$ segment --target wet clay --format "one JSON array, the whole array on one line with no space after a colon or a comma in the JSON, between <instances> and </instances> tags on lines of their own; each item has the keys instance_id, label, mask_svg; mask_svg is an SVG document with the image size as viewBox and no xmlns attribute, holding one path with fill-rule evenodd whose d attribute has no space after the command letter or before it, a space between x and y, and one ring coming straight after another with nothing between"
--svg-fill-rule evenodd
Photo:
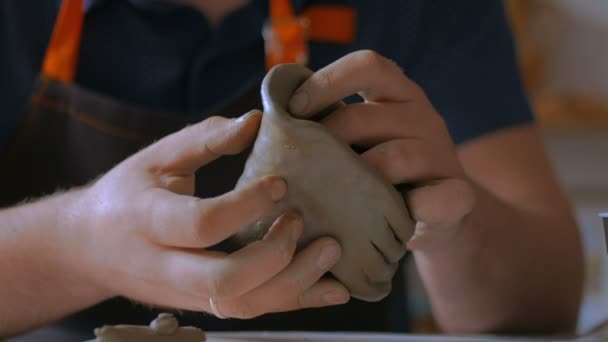
<instances>
[{"instance_id":1,"label":"wet clay","mask_svg":"<svg viewBox=\"0 0 608 342\"><path fill-rule=\"evenodd\" d=\"M100 328L96 328L94 332L96 339L87 342L130 342L134 341L143 342L202 342L206 340L205 334L202 330L195 327L179 327L178 321L172 314L166 313L162 313L148 326L125 325L105 326Z\"/></svg>"},{"instance_id":2,"label":"wet clay","mask_svg":"<svg viewBox=\"0 0 608 342\"><path fill-rule=\"evenodd\" d=\"M391 281L406 250L405 245L414 232L414 225L410 218L401 194L375 170L347 145L336 138L322 125L315 121L295 118L287 112L288 102L298 86L313 73L309 70L293 63L275 66L266 76L262 84L261 92L264 110L260 131L236 187L240 188L259 177L272 174L281 176L287 181L288 191L273 213L248 226L234 237L242 243L249 243L262 237L276 218L288 208L293 208L301 214L304 220L304 232L299 242L299 249L322 235L336 238L342 246L342 256L338 263L331 269L331 273L349 289L353 297L368 301L377 301L388 295L391 289Z\"/></svg>"}]
</instances>

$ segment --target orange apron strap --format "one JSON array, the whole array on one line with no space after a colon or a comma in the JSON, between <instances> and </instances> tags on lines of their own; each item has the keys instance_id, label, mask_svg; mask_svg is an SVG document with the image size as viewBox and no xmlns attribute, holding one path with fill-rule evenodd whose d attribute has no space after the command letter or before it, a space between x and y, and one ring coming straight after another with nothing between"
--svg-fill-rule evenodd
<instances>
[{"instance_id":1,"label":"orange apron strap","mask_svg":"<svg viewBox=\"0 0 608 342\"><path fill-rule=\"evenodd\" d=\"M356 11L352 7L336 5L313 5L304 10L301 16L296 16L291 0L270 0L270 19L264 31L266 58L266 67L269 69L278 64L291 63L307 64L308 58L308 40L322 42L344 44L353 43L355 39L356 19Z\"/></svg>"},{"instance_id":2,"label":"orange apron strap","mask_svg":"<svg viewBox=\"0 0 608 342\"><path fill-rule=\"evenodd\" d=\"M42 74L47 78L64 82L70 83L74 80L77 64L80 47L80 42L84 16L84 5L83 0L63 0L61 7L42 66Z\"/></svg>"},{"instance_id":3,"label":"orange apron strap","mask_svg":"<svg viewBox=\"0 0 608 342\"><path fill-rule=\"evenodd\" d=\"M265 42L266 66L269 69L278 64L291 63L296 63L306 65L308 60L307 23L301 18L296 17L293 7L290 0L270 0L270 17L264 28L263 33Z\"/></svg>"},{"instance_id":4,"label":"orange apron strap","mask_svg":"<svg viewBox=\"0 0 608 342\"><path fill-rule=\"evenodd\" d=\"M293 18L295 15L293 7L290 0L270 0L270 17L274 19L283 18Z\"/></svg>"},{"instance_id":5,"label":"orange apron strap","mask_svg":"<svg viewBox=\"0 0 608 342\"><path fill-rule=\"evenodd\" d=\"M309 19L309 36L310 40L322 42L342 44L349 44L355 41L356 17L356 12L352 7L336 5L312 5L303 11L302 17Z\"/></svg>"}]
</instances>

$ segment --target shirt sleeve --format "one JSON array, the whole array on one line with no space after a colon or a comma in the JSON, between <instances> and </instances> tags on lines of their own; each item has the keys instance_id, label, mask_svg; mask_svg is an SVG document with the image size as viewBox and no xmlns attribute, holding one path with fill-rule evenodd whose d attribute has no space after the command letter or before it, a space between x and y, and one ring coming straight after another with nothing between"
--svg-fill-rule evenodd
<instances>
[{"instance_id":1,"label":"shirt sleeve","mask_svg":"<svg viewBox=\"0 0 608 342\"><path fill-rule=\"evenodd\" d=\"M0 151L7 142L13 135L22 121L33 86L39 71L42 60L54 23L60 1L54 0L2 0L0 4Z\"/></svg>"},{"instance_id":2,"label":"shirt sleeve","mask_svg":"<svg viewBox=\"0 0 608 342\"><path fill-rule=\"evenodd\" d=\"M463 1L424 1L415 42L411 46L412 52L404 71L422 87L435 107L444 118L454 141L458 144L509 127L531 123L534 119L528 100L522 86L513 41L502 2L498 0L473 0Z\"/></svg>"}]
</instances>

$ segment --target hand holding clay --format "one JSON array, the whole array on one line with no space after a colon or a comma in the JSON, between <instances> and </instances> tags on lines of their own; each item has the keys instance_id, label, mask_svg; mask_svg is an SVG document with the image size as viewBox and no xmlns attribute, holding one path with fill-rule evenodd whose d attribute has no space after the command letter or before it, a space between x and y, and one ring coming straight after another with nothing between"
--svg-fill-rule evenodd
<instances>
[{"instance_id":1,"label":"hand holding clay","mask_svg":"<svg viewBox=\"0 0 608 342\"><path fill-rule=\"evenodd\" d=\"M236 239L246 242L254 241L263 236L276 218L284 209L293 208L303 215L305 229L299 242L301 247L322 236L331 236L339 241L343 249L342 258L331 270L332 274L346 286L353 297L371 301L380 300L390 292L392 279L400 260L406 252L405 244L413 234L414 226L410 220L402 197L391 184L369 165L346 144L339 140L322 125L314 121L298 119L289 114L287 108L293 93L313 72L297 65L279 65L269 72L262 85L262 95L265 112L258 137L236 189L245 188L261 176L276 174L286 179L288 186L287 195L272 212L237 234ZM326 108L318 108L317 113Z\"/></svg>"},{"instance_id":2,"label":"hand holding clay","mask_svg":"<svg viewBox=\"0 0 608 342\"><path fill-rule=\"evenodd\" d=\"M462 223L473 209L475 201L475 191L464 171L444 121L420 87L406 76L397 64L371 51L364 50L349 54L315 73L300 86L292 98L288 108L294 116L304 118L314 116L318 111L339 100L354 94L361 96L365 102L343 106L322 120L322 124L344 143L364 148L361 158L378 171L392 184L407 184L411 190L404 194L411 216L416 222L416 233L408 242L408 248L416 254L433 252L442 253L454 246L454 239L458 238Z\"/></svg>"},{"instance_id":3,"label":"hand holding clay","mask_svg":"<svg viewBox=\"0 0 608 342\"><path fill-rule=\"evenodd\" d=\"M259 128L262 114L258 111L236 120L214 117L170 135L127 159L90 186L79 190L69 208L66 222L62 222L59 240L62 246L54 256L61 259L67 273L85 279L83 286L100 289L107 298L120 295L146 303L166 307L214 313L218 317L249 318L270 312L284 311L343 303L349 299L347 290L336 281L318 281L340 256L340 246L331 239L321 239L296 255L296 242L302 231L302 221L297 215L287 212L277 219L262 240L229 254L204 249L226 239L248 223L271 212L286 193L286 183L279 177L271 175L254 180L247 186L214 198L202 199L194 197L194 174L197 169L222 155L238 153L252 142Z\"/></svg>"}]
</instances>

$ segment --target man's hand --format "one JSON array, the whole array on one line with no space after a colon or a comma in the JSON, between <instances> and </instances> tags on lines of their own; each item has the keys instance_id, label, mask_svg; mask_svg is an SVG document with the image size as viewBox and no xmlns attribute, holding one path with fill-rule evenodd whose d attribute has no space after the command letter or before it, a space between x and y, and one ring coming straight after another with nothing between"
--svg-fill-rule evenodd
<instances>
[{"instance_id":1,"label":"man's hand","mask_svg":"<svg viewBox=\"0 0 608 342\"><path fill-rule=\"evenodd\" d=\"M361 157L377 169L393 184L415 185L414 189L406 193L406 200L412 217L417 223L415 236L408 242L408 248L414 250L421 248L441 248L452 242L461 221L473 208L474 192L462 169L443 119L435 110L419 86L406 77L395 63L371 51L360 51L350 54L317 72L301 85L290 101L290 111L294 116L307 117L348 96L358 94L365 102L343 106L324 119L323 123L339 138L348 144L366 148Z\"/></svg>"},{"instance_id":2,"label":"man's hand","mask_svg":"<svg viewBox=\"0 0 608 342\"><path fill-rule=\"evenodd\" d=\"M326 237L317 240L295 255L296 243L302 232L302 220L291 211L279 217L264 238L231 254L203 249L221 242L271 210L286 192L286 182L275 176L265 177L245 188L213 198L203 199L193 197L196 169L225 154L235 154L247 147L256 137L262 114L257 111L235 120L213 117L168 136L127 159L89 186L0 212L0 274L7 278L0 289L0 336L31 328L111 297L120 295L149 304L181 309L211 312L219 317L250 318L267 313L341 304L350 300L347 289L335 280L320 279L340 258L341 248L335 240ZM24 307L32 307L36 310L19 310ZM197 181L214 182L212 178Z\"/></svg>"},{"instance_id":3,"label":"man's hand","mask_svg":"<svg viewBox=\"0 0 608 342\"><path fill-rule=\"evenodd\" d=\"M194 171L222 155L239 153L251 143L259 128L261 112L253 112L243 118L235 120L213 117L165 138L125 161L83 192L81 200L74 204L68 234L75 243L67 255L78 271L88 273L95 282L104 285L111 293L158 305L211 312L210 297L214 300L216 314L237 318L251 318L265 313L344 303L349 298L346 290L335 281L327 280L317 282L339 257L340 250L335 240L319 239L294 258L296 243L302 232L302 220L291 212L280 217L264 238L232 254L203 250L224 240L271 210L286 192L286 183L278 177L266 177L247 187L215 198L203 199L192 197L194 189Z\"/></svg>"},{"instance_id":4,"label":"man's hand","mask_svg":"<svg viewBox=\"0 0 608 342\"><path fill-rule=\"evenodd\" d=\"M289 106L294 116L307 117L353 94L359 94L365 102L343 106L322 121L329 129L346 143L367 149L361 156L394 184L406 183L410 189L405 195L411 216L417 221L416 233L408 243L429 296L435 319L447 332L468 333L505 332L511 333L532 332L539 333L572 332L576 324L582 289L582 255L578 231L569 206L554 177L544 151L540 134L533 124L491 132L455 148L442 119L419 86L406 77L396 64L371 51L359 51L350 54L315 73L295 93Z\"/></svg>"}]
</instances>

